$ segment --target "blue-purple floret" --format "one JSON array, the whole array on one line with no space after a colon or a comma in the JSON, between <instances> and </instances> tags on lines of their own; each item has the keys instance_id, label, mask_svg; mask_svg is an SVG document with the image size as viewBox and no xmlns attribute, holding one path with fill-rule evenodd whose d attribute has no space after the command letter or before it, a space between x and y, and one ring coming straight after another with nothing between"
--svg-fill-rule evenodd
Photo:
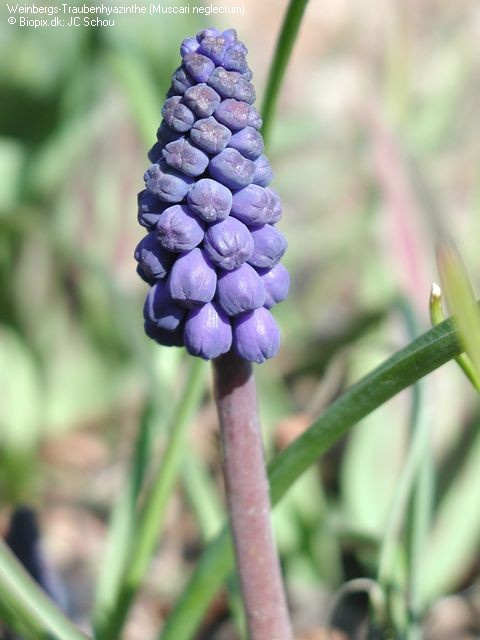
<instances>
[{"instance_id":1,"label":"blue-purple floret","mask_svg":"<svg viewBox=\"0 0 480 640\"><path fill-rule=\"evenodd\" d=\"M207 359L216 358L232 349L243 359L260 363L276 355L280 342L279 330L269 310L288 296L289 273L280 262L288 244L276 227L282 212L279 195L269 185L273 177L260 132L262 121L253 104L256 95L246 57L247 49L237 38L235 30L204 29L194 37L184 38L180 48L183 63L173 74L155 143L149 153L151 165L144 174L146 188L138 195L138 222L149 231L134 250L138 274L151 286L143 308L145 333L158 343L168 346L185 346L190 354Z\"/></svg>"}]
</instances>

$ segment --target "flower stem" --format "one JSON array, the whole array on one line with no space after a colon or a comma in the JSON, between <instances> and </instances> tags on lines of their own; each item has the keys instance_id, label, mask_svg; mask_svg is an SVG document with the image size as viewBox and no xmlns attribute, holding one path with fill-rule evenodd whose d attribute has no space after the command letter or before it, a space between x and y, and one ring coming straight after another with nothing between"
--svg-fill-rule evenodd
<instances>
[{"instance_id":1,"label":"flower stem","mask_svg":"<svg viewBox=\"0 0 480 640\"><path fill-rule=\"evenodd\" d=\"M230 520L240 583L247 619L250 640L291 640L292 634L270 518L270 506L268 486L258 414L257 394L251 365L230 352L214 361L214 383L220 426L224 463L224 473Z\"/></svg>"}]
</instances>

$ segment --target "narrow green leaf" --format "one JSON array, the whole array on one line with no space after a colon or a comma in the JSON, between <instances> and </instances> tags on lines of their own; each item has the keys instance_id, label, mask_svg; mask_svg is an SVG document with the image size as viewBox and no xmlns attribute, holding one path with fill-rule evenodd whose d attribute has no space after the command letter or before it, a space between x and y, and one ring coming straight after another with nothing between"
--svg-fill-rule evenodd
<instances>
[{"instance_id":1,"label":"narrow green leaf","mask_svg":"<svg viewBox=\"0 0 480 640\"><path fill-rule=\"evenodd\" d=\"M0 539L0 603L21 617L23 626L28 630L27 640L37 640L48 637L54 640L85 640L86 636L75 627L56 606L46 594L31 578L4 542Z\"/></svg>"},{"instance_id":2,"label":"narrow green leaf","mask_svg":"<svg viewBox=\"0 0 480 640\"><path fill-rule=\"evenodd\" d=\"M278 40L274 57L270 70L262 108L262 116L263 122L262 133L265 141L267 141L279 92L286 69L300 26L308 1L309 0L290 0L289 6L286 14Z\"/></svg>"},{"instance_id":3,"label":"narrow green leaf","mask_svg":"<svg viewBox=\"0 0 480 640\"><path fill-rule=\"evenodd\" d=\"M330 406L318 420L302 435L273 460L269 467L272 505L276 504L300 476L339 438L356 423L399 392L458 355L461 349L452 321L447 320L416 339L410 345L398 352L350 388ZM225 528L206 549L181 597L167 620L161 636L162 640L191 640L211 600L232 569L233 561L230 537Z\"/></svg>"}]
</instances>

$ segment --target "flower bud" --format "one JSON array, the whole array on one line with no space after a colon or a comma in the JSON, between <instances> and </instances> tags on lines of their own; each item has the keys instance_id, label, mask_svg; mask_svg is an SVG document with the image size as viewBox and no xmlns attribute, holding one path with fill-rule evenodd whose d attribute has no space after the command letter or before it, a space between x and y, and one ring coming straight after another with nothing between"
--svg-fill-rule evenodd
<instances>
[{"instance_id":1,"label":"flower bud","mask_svg":"<svg viewBox=\"0 0 480 640\"><path fill-rule=\"evenodd\" d=\"M284 236L276 229L268 224L261 227L252 229L250 233L253 239L254 247L251 255L248 259L249 264L261 268L271 268L277 264L285 253L287 246L287 242Z\"/></svg>"},{"instance_id":2,"label":"flower bud","mask_svg":"<svg viewBox=\"0 0 480 640\"><path fill-rule=\"evenodd\" d=\"M257 272L249 265L245 263L238 268L230 271L225 271L220 274L218 278L217 293L217 302L227 315L234 316L244 312L253 310L263 306L265 301L265 293L262 281Z\"/></svg>"},{"instance_id":3,"label":"flower bud","mask_svg":"<svg viewBox=\"0 0 480 640\"><path fill-rule=\"evenodd\" d=\"M272 207L272 201L270 195L266 189L257 185L252 184L234 193L233 197L231 215L242 221L248 226L259 226L270 222L273 214Z\"/></svg>"},{"instance_id":4,"label":"flower bud","mask_svg":"<svg viewBox=\"0 0 480 640\"><path fill-rule=\"evenodd\" d=\"M144 304L144 319L158 328L168 331L174 331L180 327L185 315L185 310L173 302L169 297L165 281L161 280L151 287Z\"/></svg>"},{"instance_id":5,"label":"flower bud","mask_svg":"<svg viewBox=\"0 0 480 640\"><path fill-rule=\"evenodd\" d=\"M157 238L164 249L173 252L182 252L189 251L198 245L202 240L204 236L204 231L203 226L196 217L192 215L187 206L183 205L175 205L165 210L161 216L158 224L156 228Z\"/></svg>"},{"instance_id":6,"label":"flower bud","mask_svg":"<svg viewBox=\"0 0 480 640\"><path fill-rule=\"evenodd\" d=\"M194 38L185 38L182 42L180 49L180 54L183 58L187 54L196 52L199 47L198 41Z\"/></svg>"},{"instance_id":7,"label":"flower bud","mask_svg":"<svg viewBox=\"0 0 480 640\"><path fill-rule=\"evenodd\" d=\"M238 72L234 71L228 71L222 67L216 67L208 79L208 84L215 89L222 98L234 98L245 102L252 105L256 98L255 90L252 84Z\"/></svg>"},{"instance_id":8,"label":"flower bud","mask_svg":"<svg viewBox=\"0 0 480 640\"><path fill-rule=\"evenodd\" d=\"M175 262L171 270L168 280L168 291L171 299L184 307L191 308L211 301L215 294L217 282L217 276L215 270L201 249L195 247L193 250L180 256Z\"/></svg>"},{"instance_id":9,"label":"flower bud","mask_svg":"<svg viewBox=\"0 0 480 640\"><path fill-rule=\"evenodd\" d=\"M273 317L268 310L262 307L260 308L239 316L234 320L233 335L233 346L238 356L246 360L262 364L265 360L274 357L278 351L280 343L280 335L278 327Z\"/></svg>"},{"instance_id":10,"label":"flower bud","mask_svg":"<svg viewBox=\"0 0 480 640\"><path fill-rule=\"evenodd\" d=\"M230 131L224 126L218 123L214 117L198 120L192 128L190 132L191 139L198 147L211 154L216 154L222 151L226 146L231 136Z\"/></svg>"},{"instance_id":11,"label":"flower bud","mask_svg":"<svg viewBox=\"0 0 480 640\"><path fill-rule=\"evenodd\" d=\"M195 120L195 117L192 111L182 102L182 98L179 96L174 96L166 100L164 107L162 109L162 114L167 125L176 132L180 133L184 133L190 130Z\"/></svg>"},{"instance_id":12,"label":"flower bud","mask_svg":"<svg viewBox=\"0 0 480 640\"><path fill-rule=\"evenodd\" d=\"M280 198L277 192L273 189L267 186L265 189L268 194L269 194L270 198L270 202L271 216L269 222L271 225L277 222L281 219L282 211L282 207Z\"/></svg>"},{"instance_id":13,"label":"flower bud","mask_svg":"<svg viewBox=\"0 0 480 640\"><path fill-rule=\"evenodd\" d=\"M281 302L287 298L290 284L290 279L288 271L280 262L270 269L258 269L258 273L264 286L265 298L264 306L268 309Z\"/></svg>"},{"instance_id":14,"label":"flower bud","mask_svg":"<svg viewBox=\"0 0 480 640\"><path fill-rule=\"evenodd\" d=\"M192 77L186 70L182 65L174 73L172 77L172 89L175 93L179 95L183 95L187 89L196 84L194 79Z\"/></svg>"},{"instance_id":15,"label":"flower bud","mask_svg":"<svg viewBox=\"0 0 480 640\"><path fill-rule=\"evenodd\" d=\"M188 193L187 200L190 210L203 220L207 222L214 222L225 218L229 215L232 205L232 193L228 188L216 181L208 178L204 178L193 184Z\"/></svg>"},{"instance_id":16,"label":"flower bud","mask_svg":"<svg viewBox=\"0 0 480 640\"><path fill-rule=\"evenodd\" d=\"M223 124L232 130L240 130L246 126L247 126L251 107L247 103L230 98L223 100L215 110L214 115L217 121Z\"/></svg>"},{"instance_id":17,"label":"flower bud","mask_svg":"<svg viewBox=\"0 0 480 640\"><path fill-rule=\"evenodd\" d=\"M236 149L226 148L210 160L209 168L209 172L212 177L231 189L240 189L246 186L252 182L256 170L254 162L243 157Z\"/></svg>"},{"instance_id":18,"label":"flower bud","mask_svg":"<svg viewBox=\"0 0 480 640\"><path fill-rule=\"evenodd\" d=\"M199 308L192 310L188 315L185 324L184 335L185 345L189 353L207 359L213 359L229 351L232 344L232 331L230 323L221 310L216 307L214 303L208 303Z\"/></svg>"},{"instance_id":19,"label":"flower bud","mask_svg":"<svg viewBox=\"0 0 480 640\"><path fill-rule=\"evenodd\" d=\"M189 177L176 171L170 167L162 160L158 164L154 164L149 167L144 176L146 186L149 191L160 200L172 203L181 202L187 193L193 180Z\"/></svg>"},{"instance_id":20,"label":"flower bud","mask_svg":"<svg viewBox=\"0 0 480 640\"><path fill-rule=\"evenodd\" d=\"M229 217L224 220L213 224L209 226L206 232L204 240L204 248L211 261L219 267L225 270L232 270L238 268L242 264L251 256L254 246L253 239L247 227L239 221L231 217Z\"/></svg>"},{"instance_id":21,"label":"flower bud","mask_svg":"<svg viewBox=\"0 0 480 640\"><path fill-rule=\"evenodd\" d=\"M167 144L163 150L163 156L167 164L173 168L188 176L193 177L201 175L207 167L209 162L208 156L202 151L194 146L186 138L181 138L178 140Z\"/></svg>"},{"instance_id":22,"label":"flower bud","mask_svg":"<svg viewBox=\"0 0 480 640\"><path fill-rule=\"evenodd\" d=\"M138 194L138 223L150 230L155 227L158 222L160 216L163 211L171 205L171 204L158 200L149 190L145 189Z\"/></svg>"},{"instance_id":23,"label":"flower bud","mask_svg":"<svg viewBox=\"0 0 480 640\"><path fill-rule=\"evenodd\" d=\"M220 103L221 99L217 92L206 84L202 83L189 88L184 95L184 101L195 114L201 118L206 118L211 116Z\"/></svg>"},{"instance_id":24,"label":"flower bud","mask_svg":"<svg viewBox=\"0 0 480 640\"><path fill-rule=\"evenodd\" d=\"M240 130L247 126L251 126L256 129L260 129L262 125L262 121L258 113L254 107L244 102L230 98L222 101L215 110L214 115L217 121L223 124L233 131Z\"/></svg>"},{"instance_id":25,"label":"flower bud","mask_svg":"<svg viewBox=\"0 0 480 640\"><path fill-rule=\"evenodd\" d=\"M173 261L173 256L162 247L157 238L155 233L151 232L140 241L135 250L135 258L145 277L151 280L155 280L163 278L167 275L170 266Z\"/></svg>"},{"instance_id":26,"label":"flower bud","mask_svg":"<svg viewBox=\"0 0 480 640\"><path fill-rule=\"evenodd\" d=\"M223 60L223 67L230 71L235 71L240 73L244 73L248 71L248 65L246 59L245 54L242 49L234 45L228 49L224 55Z\"/></svg>"},{"instance_id":27,"label":"flower bud","mask_svg":"<svg viewBox=\"0 0 480 640\"><path fill-rule=\"evenodd\" d=\"M257 159L264 151L264 146L262 136L257 130L250 126L246 126L245 128L232 135L229 141L228 146L233 148L240 152L245 157L251 160Z\"/></svg>"},{"instance_id":28,"label":"flower bud","mask_svg":"<svg viewBox=\"0 0 480 640\"><path fill-rule=\"evenodd\" d=\"M196 36L197 42L201 43L204 38L214 36L220 35L220 31L214 28L208 28L201 30Z\"/></svg>"},{"instance_id":29,"label":"flower bud","mask_svg":"<svg viewBox=\"0 0 480 640\"><path fill-rule=\"evenodd\" d=\"M194 52L196 53L189 53L184 56L183 61L184 67L194 80L199 83L204 83L208 81L215 69L215 65L212 60L204 55Z\"/></svg>"},{"instance_id":30,"label":"flower bud","mask_svg":"<svg viewBox=\"0 0 480 640\"><path fill-rule=\"evenodd\" d=\"M268 158L264 154L257 158L254 162L255 166L255 170L252 182L257 185L265 187L269 185L273 178L273 173Z\"/></svg>"},{"instance_id":31,"label":"flower bud","mask_svg":"<svg viewBox=\"0 0 480 640\"><path fill-rule=\"evenodd\" d=\"M214 36L213 35L204 37L201 41L198 52L208 57L217 65L223 65L224 58L228 48L228 44L227 40L223 35L219 34Z\"/></svg>"}]
</instances>

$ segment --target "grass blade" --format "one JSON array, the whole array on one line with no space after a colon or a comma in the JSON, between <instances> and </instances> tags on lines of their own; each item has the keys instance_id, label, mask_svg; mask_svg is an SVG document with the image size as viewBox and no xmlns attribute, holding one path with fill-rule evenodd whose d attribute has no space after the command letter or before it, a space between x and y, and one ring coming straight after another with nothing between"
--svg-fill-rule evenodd
<instances>
[{"instance_id":1,"label":"grass blade","mask_svg":"<svg viewBox=\"0 0 480 640\"><path fill-rule=\"evenodd\" d=\"M270 70L266 89L261 111L263 122L262 132L265 142L267 142L273 118L275 108L279 92L286 69L300 26L308 1L309 0L290 0L289 6L286 14L278 40L275 53Z\"/></svg>"},{"instance_id":2,"label":"grass blade","mask_svg":"<svg viewBox=\"0 0 480 640\"><path fill-rule=\"evenodd\" d=\"M36 640L47 637L60 640L85 640L86 636L79 630L72 623L57 607L41 588L35 583L4 542L0 539L0 598L4 606L11 610L15 611L15 617L19 617L22 621L22 626L29 629L29 638Z\"/></svg>"}]
</instances>

